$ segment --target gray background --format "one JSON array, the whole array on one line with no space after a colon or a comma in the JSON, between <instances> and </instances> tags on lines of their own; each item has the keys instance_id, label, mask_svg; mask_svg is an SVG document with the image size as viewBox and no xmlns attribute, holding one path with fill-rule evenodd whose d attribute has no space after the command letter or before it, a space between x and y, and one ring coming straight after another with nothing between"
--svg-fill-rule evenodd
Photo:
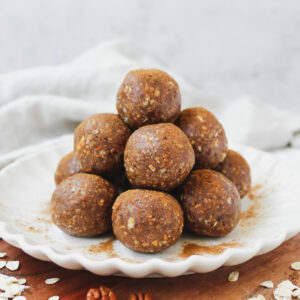
<instances>
[{"instance_id":1,"label":"gray background","mask_svg":"<svg viewBox=\"0 0 300 300\"><path fill-rule=\"evenodd\" d=\"M103 41L120 37L130 39L133 43L169 66L201 89L217 95L228 101L246 94L251 94L278 106L300 111L300 0L235 0L229 1L211 0L207 1L191 0L111 0L107 1L95 0L0 0L0 73L41 65L56 64L68 61L79 54Z\"/></svg>"}]
</instances>

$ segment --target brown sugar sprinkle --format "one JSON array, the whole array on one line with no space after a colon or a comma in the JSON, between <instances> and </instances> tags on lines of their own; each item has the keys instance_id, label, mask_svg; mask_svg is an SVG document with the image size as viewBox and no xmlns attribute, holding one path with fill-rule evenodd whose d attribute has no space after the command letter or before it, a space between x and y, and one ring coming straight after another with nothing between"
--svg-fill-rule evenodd
<instances>
[{"instance_id":1,"label":"brown sugar sprinkle","mask_svg":"<svg viewBox=\"0 0 300 300\"><path fill-rule=\"evenodd\" d=\"M23 230L30 233L40 233L44 232L42 230L31 225L30 224L32 223L26 223L28 222L18 219L16 219L15 222L18 226L22 227ZM44 231L46 230L48 229L44 229Z\"/></svg>"},{"instance_id":2,"label":"brown sugar sprinkle","mask_svg":"<svg viewBox=\"0 0 300 300\"><path fill-rule=\"evenodd\" d=\"M42 210L40 212L41 215L47 215L47 216L51 215L51 203L50 201L46 203L46 207Z\"/></svg>"},{"instance_id":3,"label":"brown sugar sprinkle","mask_svg":"<svg viewBox=\"0 0 300 300\"><path fill-rule=\"evenodd\" d=\"M150 294L144 294L140 292L136 294L131 294L128 299L129 300L152 300L152 298Z\"/></svg>"},{"instance_id":4,"label":"brown sugar sprinkle","mask_svg":"<svg viewBox=\"0 0 300 300\"><path fill-rule=\"evenodd\" d=\"M250 200L254 200L258 198L259 200L262 196L262 194L257 195L259 194L255 193L263 187L261 184L256 184L258 185L253 186L250 190L248 194L248 196Z\"/></svg>"},{"instance_id":5,"label":"brown sugar sprinkle","mask_svg":"<svg viewBox=\"0 0 300 300\"><path fill-rule=\"evenodd\" d=\"M52 224L53 223L51 219L41 218L42 217L37 217L36 220L38 222L49 224Z\"/></svg>"},{"instance_id":6,"label":"brown sugar sprinkle","mask_svg":"<svg viewBox=\"0 0 300 300\"><path fill-rule=\"evenodd\" d=\"M182 251L179 255L179 257L184 258L188 257L192 255L202 255L204 254L215 255L219 254L223 252L228 248L240 247L241 246L239 243L235 242L231 242L229 243L222 243L218 245L202 245L195 243L185 243L184 242Z\"/></svg>"},{"instance_id":7,"label":"brown sugar sprinkle","mask_svg":"<svg viewBox=\"0 0 300 300\"><path fill-rule=\"evenodd\" d=\"M36 228L32 226L29 226L27 231L33 233L42 233L42 231L41 230Z\"/></svg>"},{"instance_id":8,"label":"brown sugar sprinkle","mask_svg":"<svg viewBox=\"0 0 300 300\"><path fill-rule=\"evenodd\" d=\"M111 238L110 238L106 241L105 242L101 242L95 245L91 245L88 250L90 253L94 254L105 253L110 257L116 257L116 255L117 254L113 253L113 244L116 239L117 238L113 237Z\"/></svg>"},{"instance_id":9,"label":"brown sugar sprinkle","mask_svg":"<svg viewBox=\"0 0 300 300\"><path fill-rule=\"evenodd\" d=\"M245 211L241 213L240 222L241 227L249 225L251 222L255 221L256 216L257 218L258 211L260 207L260 201L258 201L262 198L263 194L261 188L262 190L262 185L259 184L255 186L250 189L248 196L252 203L252 205Z\"/></svg>"}]
</instances>

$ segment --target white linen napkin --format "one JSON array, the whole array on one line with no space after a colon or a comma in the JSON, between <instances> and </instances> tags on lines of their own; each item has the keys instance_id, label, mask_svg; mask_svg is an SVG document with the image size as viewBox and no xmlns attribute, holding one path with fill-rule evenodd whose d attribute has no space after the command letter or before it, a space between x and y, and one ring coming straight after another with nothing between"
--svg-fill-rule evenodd
<instances>
[{"instance_id":1,"label":"white linen napkin","mask_svg":"<svg viewBox=\"0 0 300 300\"><path fill-rule=\"evenodd\" d=\"M161 68L171 74L178 82L181 90L183 107L203 106L215 113L224 126L230 142L245 144L267 150L284 148L288 143L293 143L293 136L300 128L300 116L268 105L262 101L249 96L227 103L213 96L203 93L192 86L179 76L147 55L142 53L126 42L122 41L114 41L102 44L81 55L69 63L57 66L47 66L14 72L0 76L0 167L4 166L21 156L32 151L37 147L43 147L55 142L59 139L63 139L65 135L71 134L80 121L92 114L103 112L116 112L115 105L117 90L122 80L128 71L135 68ZM294 144L300 146L300 142Z\"/></svg>"}]
</instances>

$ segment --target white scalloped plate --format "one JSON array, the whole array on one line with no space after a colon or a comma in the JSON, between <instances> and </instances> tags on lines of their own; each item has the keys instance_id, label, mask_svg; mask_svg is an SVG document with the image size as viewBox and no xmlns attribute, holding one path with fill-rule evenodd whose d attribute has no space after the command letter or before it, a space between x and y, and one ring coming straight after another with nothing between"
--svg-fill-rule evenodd
<instances>
[{"instance_id":1,"label":"white scalloped plate","mask_svg":"<svg viewBox=\"0 0 300 300\"><path fill-rule=\"evenodd\" d=\"M42 260L48 260L68 269L86 269L96 274L103 275L119 274L132 277L161 276L177 276L189 273L202 273L214 270L223 265L234 265L242 263L257 255L270 251L300 231L299 213L300 209L300 186L295 173L277 162L270 154L243 146L232 147L245 156L251 166L253 186L250 196L245 197L242 201L242 218L239 224L232 233L223 238L207 238L194 236L186 234L172 247L158 254L142 254L131 251L117 241L112 239L112 235L88 239L71 237L60 231L51 221L49 210L49 203L54 187L53 175L59 160L62 156L71 150L71 139L46 148L40 149L8 166L0 172L0 234L4 240L13 245L20 248L30 255Z\"/></svg>"}]
</instances>

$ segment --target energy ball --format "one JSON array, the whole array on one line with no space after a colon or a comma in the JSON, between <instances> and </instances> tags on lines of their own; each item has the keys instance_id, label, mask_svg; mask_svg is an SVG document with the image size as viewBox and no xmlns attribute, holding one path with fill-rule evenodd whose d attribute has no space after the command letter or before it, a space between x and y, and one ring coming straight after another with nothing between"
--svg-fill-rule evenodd
<instances>
[{"instance_id":1,"label":"energy ball","mask_svg":"<svg viewBox=\"0 0 300 300\"><path fill-rule=\"evenodd\" d=\"M74 150L76 157L79 162L81 171L88 173L93 173L110 177L122 169L124 149L127 141L131 133L129 129L116 114L103 113L105 114L96 114L86 119L75 129L74 142Z\"/></svg>"},{"instance_id":2,"label":"energy ball","mask_svg":"<svg viewBox=\"0 0 300 300\"><path fill-rule=\"evenodd\" d=\"M192 172L189 176L179 192L179 197L185 216L185 224L187 229L197 234L216 237L221 237L231 232L237 224L240 218L241 203L239 194L234 184L222 174L212 170L204 169L200 169Z\"/></svg>"},{"instance_id":3,"label":"energy ball","mask_svg":"<svg viewBox=\"0 0 300 300\"><path fill-rule=\"evenodd\" d=\"M139 69L130 71L126 76L118 91L116 107L117 107L118 113L122 120L131 127L135 129L148 124L167 122L174 122L179 116L181 105L181 96L177 82L169 75L161 70L153 69Z\"/></svg>"},{"instance_id":4,"label":"energy ball","mask_svg":"<svg viewBox=\"0 0 300 300\"><path fill-rule=\"evenodd\" d=\"M127 247L138 252L149 253L156 253L173 245L178 240L182 233L184 220L182 210L178 202L173 196L162 192L147 190L136 189L127 191L118 196L113 206L112 220L114 235Z\"/></svg>"},{"instance_id":5,"label":"energy ball","mask_svg":"<svg viewBox=\"0 0 300 300\"><path fill-rule=\"evenodd\" d=\"M65 179L75 174L80 172L80 170L78 162L75 157L74 152L70 152L61 159L57 167L55 174L55 181L56 185L57 185Z\"/></svg>"},{"instance_id":6,"label":"energy ball","mask_svg":"<svg viewBox=\"0 0 300 300\"><path fill-rule=\"evenodd\" d=\"M194 149L196 162L195 167L198 169L214 168L225 159L228 148L228 144L224 129L223 127L212 113L201 107L196 107L183 110L176 124L182 129L189 139Z\"/></svg>"},{"instance_id":7,"label":"energy ball","mask_svg":"<svg viewBox=\"0 0 300 300\"><path fill-rule=\"evenodd\" d=\"M194 166L195 160L193 149L188 139L182 131L176 126L170 123L157 124L144 126L136 130L130 137L127 143L124 154L124 163L128 179L133 186L159 190L168 191L180 185L188 175Z\"/></svg>"},{"instance_id":8,"label":"energy ball","mask_svg":"<svg viewBox=\"0 0 300 300\"><path fill-rule=\"evenodd\" d=\"M117 191L113 185L101 177L96 175L79 173L67 178L57 186L52 196L51 203L52 220L62 230L70 235L82 237L92 237L106 232L111 226L111 209L113 202L117 195Z\"/></svg>"},{"instance_id":9,"label":"energy ball","mask_svg":"<svg viewBox=\"0 0 300 300\"><path fill-rule=\"evenodd\" d=\"M228 150L227 155L223 162L222 162L217 166L216 171L220 172L234 183L238 190L241 198L245 196L249 192L251 185L251 179L250 168L247 162L242 155L232 150Z\"/></svg>"}]
</instances>

